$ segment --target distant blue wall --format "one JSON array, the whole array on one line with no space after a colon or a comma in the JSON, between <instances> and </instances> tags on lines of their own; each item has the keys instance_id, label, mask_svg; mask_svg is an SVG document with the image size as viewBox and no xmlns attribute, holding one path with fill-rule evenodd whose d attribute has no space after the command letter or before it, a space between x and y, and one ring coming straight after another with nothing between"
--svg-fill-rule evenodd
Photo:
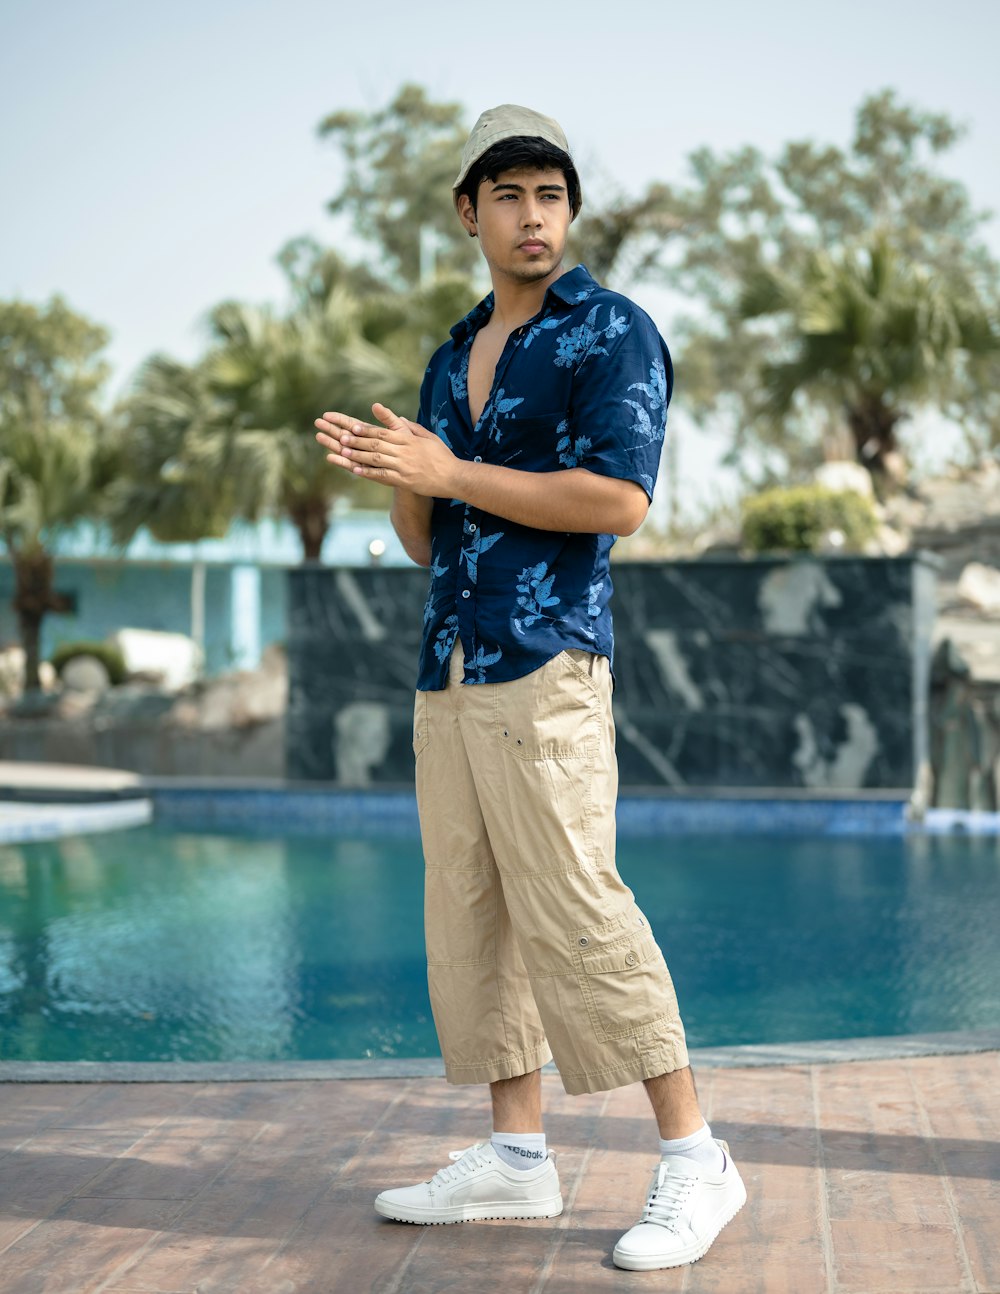
<instances>
[{"instance_id":1,"label":"distant blue wall","mask_svg":"<svg viewBox=\"0 0 1000 1294\"><path fill-rule=\"evenodd\" d=\"M122 628L142 628L191 634L191 567L178 564L62 561L55 565L55 585L58 591L75 596L77 611L75 615L48 615L43 622L42 651L46 658L60 642L81 639L102 639ZM217 674L233 667L237 639L232 622L232 565L206 567L205 610L206 673ZM284 568L263 567L261 573L260 643L263 648L286 639L286 573ZM14 588L13 570L7 562L0 563L0 646L19 641L17 619L11 605Z\"/></svg>"},{"instance_id":2,"label":"distant blue wall","mask_svg":"<svg viewBox=\"0 0 1000 1294\"><path fill-rule=\"evenodd\" d=\"M103 638L121 628L143 628L191 634L191 571L194 560L206 566L205 613L206 670L210 675L257 663L246 659L246 644L259 643L261 650L286 638L287 570L300 562L301 541L290 521L235 523L224 538L203 540L196 544L161 544L140 529L121 559L111 557L110 537L96 524L84 523L53 538L57 590L76 596L76 616L48 615L43 622L42 650L45 657L62 641ZM385 512L361 511L340 515L335 507L322 549L322 562L331 569L363 567L370 563L370 543L379 539L384 546L382 564L411 566ZM260 573L260 623L234 626L233 571L241 567L257 568ZM19 631L11 605L14 585L12 569L0 545L0 648L18 641Z\"/></svg>"}]
</instances>

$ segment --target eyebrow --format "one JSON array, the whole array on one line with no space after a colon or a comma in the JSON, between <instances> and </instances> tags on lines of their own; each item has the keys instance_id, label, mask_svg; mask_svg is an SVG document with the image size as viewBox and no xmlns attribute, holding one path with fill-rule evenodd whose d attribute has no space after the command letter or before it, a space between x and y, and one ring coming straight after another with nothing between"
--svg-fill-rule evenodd
<instances>
[{"instance_id":1,"label":"eyebrow","mask_svg":"<svg viewBox=\"0 0 1000 1294\"><path fill-rule=\"evenodd\" d=\"M491 191L496 192L504 190L508 190L520 193L524 193L527 191L525 186L513 183L496 183ZM566 192L565 185L555 184L543 184L535 186L534 192L556 191L554 192Z\"/></svg>"}]
</instances>

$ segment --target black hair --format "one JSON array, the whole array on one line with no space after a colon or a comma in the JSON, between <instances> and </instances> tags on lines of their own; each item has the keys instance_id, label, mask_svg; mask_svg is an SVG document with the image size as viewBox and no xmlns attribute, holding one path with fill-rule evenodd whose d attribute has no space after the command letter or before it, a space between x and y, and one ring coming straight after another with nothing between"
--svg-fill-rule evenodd
<instances>
[{"instance_id":1,"label":"black hair","mask_svg":"<svg viewBox=\"0 0 1000 1294\"><path fill-rule=\"evenodd\" d=\"M506 139L488 149L472 167L458 189L458 195L467 194L475 211L480 182L484 180L495 181L500 174L508 171L525 169L562 171L565 178L570 209L575 216L580 204L580 183L573 163L568 153L543 139L533 136L519 136Z\"/></svg>"}]
</instances>

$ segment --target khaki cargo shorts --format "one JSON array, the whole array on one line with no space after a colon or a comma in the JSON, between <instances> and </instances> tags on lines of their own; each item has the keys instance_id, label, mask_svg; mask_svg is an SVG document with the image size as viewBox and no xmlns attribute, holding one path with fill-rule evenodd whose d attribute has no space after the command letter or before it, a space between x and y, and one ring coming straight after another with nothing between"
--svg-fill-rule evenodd
<instances>
[{"instance_id":1,"label":"khaki cargo shorts","mask_svg":"<svg viewBox=\"0 0 1000 1294\"><path fill-rule=\"evenodd\" d=\"M418 802L425 863L425 928L430 998L447 1078L455 1084L485 1083L526 1074L554 1058L568 1094L610 1089L686 1066L688 1057L673 984L647 920L617 872L615 861L615 809L618 780L608 658L568 649L524 678L498 684L463 685L462 646L456 643L445 690L416 693L413 734Z\"/></svg>"}]
</instances>

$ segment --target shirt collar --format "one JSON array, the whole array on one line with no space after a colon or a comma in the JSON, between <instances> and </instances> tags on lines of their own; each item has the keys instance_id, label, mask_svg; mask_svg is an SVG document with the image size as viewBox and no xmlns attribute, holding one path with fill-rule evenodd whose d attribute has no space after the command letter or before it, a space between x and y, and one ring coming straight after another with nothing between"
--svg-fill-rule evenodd
<instances>
[{"instance_id":1,"label":"shirt collar","mask_svg":"<svg viewBox=\"0 0 1000 1294\"><path fill-rule=\"evenodd\" d=\"M585 266L581 264L559 277L547 290L546 301L551 296L557 297L567 304L576 304L588 298L599 286Z\"/></svg>"},{"instance_id":2,"label":"shirt collar","mask_svg":"<svg viewBox=\"0 0 1000 1294\"><path fill-rule=\"evenodd\" d=\"M574 305L588 298L599 286L585 266L581 264L563 274L550 285L546 292L541 312L553 304L553 297L568 305ZM451 328L450 334L459 343L484 325L494 309L494 296L492 292L471 309L468 314Z\"/></svg>"}]
</instances>

